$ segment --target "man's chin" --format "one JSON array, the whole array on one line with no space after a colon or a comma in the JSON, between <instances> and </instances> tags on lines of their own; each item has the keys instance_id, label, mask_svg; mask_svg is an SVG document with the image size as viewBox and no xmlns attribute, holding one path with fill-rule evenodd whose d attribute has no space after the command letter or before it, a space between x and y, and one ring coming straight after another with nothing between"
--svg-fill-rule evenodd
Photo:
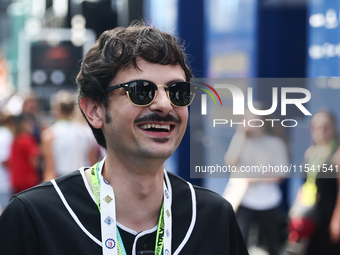
<instances>
[{"instance_id":1,"label":"man's chin","mask_svg":"<svg viewBox=\"0 0 340 255\"><path fill-rule=\"evenodd\" d=\"M156 147L151 150L144 151L144 157L151 159L163 159L164 161L171 157L175 150L172 148L168 148Z\"/></svg>"}]
</instances>

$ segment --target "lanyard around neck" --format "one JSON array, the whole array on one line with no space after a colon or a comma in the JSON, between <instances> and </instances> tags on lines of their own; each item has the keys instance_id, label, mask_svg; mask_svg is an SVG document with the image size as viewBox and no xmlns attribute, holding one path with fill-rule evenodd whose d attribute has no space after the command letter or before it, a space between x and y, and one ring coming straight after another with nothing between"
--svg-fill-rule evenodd
<instances>
[{"instance_id":1,"label":"lanyard around neck","mask_svg":"<svg viewBox=\"0 0 340 255\"><path fill-rule=\"evenodd\" d=\"M323 165L333 154L338 145L336 141L332 141L328 144L329 150L329 151L326 155L320 156L319 153L314 153L310 159L308 163L311 168L310 169L307 173L306 176L307 174L306 182L302 185L300 199L301 203L307 206L312 206L316 203L317 197L318 188L316 184L316 181L317 177L319 170L318 172L317 166Z\"/></svg>"},{"instance_id":2,"label":"lanyard around neck","mask_svg":"<svg viewBox=\"0 0 340 255\"><path fill-rule=\"evenodd\" d=\"M112 188L109 184L103 177L101 173L103 164L97 163L91 167L90 171L91 183L96 203L101 215L102 248L103 252L103 255L127 255L126 251L116 223L116 213L114 192ZM170 196L164 181L163 180L164 198L160 214L156 236L155 251L155 255L162 255L164 249L164 255L171 255L171 229L172 221Z\"/></svg>"}]
</instances>

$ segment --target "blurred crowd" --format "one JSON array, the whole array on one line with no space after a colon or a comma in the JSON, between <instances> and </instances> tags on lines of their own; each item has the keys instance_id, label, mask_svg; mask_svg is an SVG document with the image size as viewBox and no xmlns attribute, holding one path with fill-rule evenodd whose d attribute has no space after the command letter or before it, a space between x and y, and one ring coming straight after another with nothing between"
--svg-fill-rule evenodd
<instances>
[{"instance_id":1,"label":"blurred crowd","mask_svg":"<svg viewBox=\"0 0 340 255\"><path fill-rule=\"evenodd\" d=\"M12 195L34 186L38 184L68 173L85 166L90 166L104 157L105 151L97 145L90 129L82 115L77 104L77 99L74 92L65 90L60 90L51 99L51 112L43 115L40 111L39 102L33 94L22 95L16 94L0 102L0 210L7 206L9 200Z\"/></svg>"}]
</instances>

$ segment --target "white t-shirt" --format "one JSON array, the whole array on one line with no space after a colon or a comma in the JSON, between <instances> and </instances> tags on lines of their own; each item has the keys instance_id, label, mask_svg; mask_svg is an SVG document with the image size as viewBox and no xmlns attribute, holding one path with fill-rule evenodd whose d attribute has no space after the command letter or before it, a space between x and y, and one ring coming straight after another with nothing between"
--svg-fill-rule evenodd
<instances>
[{"instance_id":1,"label":"white t-shirt","mask_svg":"<svg viewBox=\"0 0 340 255\"><path fill-rule=\"evenodd\" d=\"M53 133L52 150L54 161L54 165L56 173L59 176L66 174L75 170L83 166L89 166L90 164L88 156L90 148L94 145L94 138L89 127L78 123L73 121L63 120L59 120L55 123L51 127Z\"/></svg>"},{"instance_id":2,"label":"white t-shirt","mask_svg":"<svg viewBox=\"0 0 340 255\"><path fill-rule=\"evenodd\" d=\"M3 162L7 161L9 157L12 143L13 141L13 136L9 129L5 127L1 126L0 127L0 193L7 193L11 191L11 187L8 169L4 167Z\"/></svg>"},{"instance_id":3,"label":"white t-shirt","mask_svg":"<svg viewBox=\"0 0 340 255\"><path fill-rule=\"evenodd\" d=\"M286 145L280 138L269 135L262 135L264 136L253 138L247 138L244 145L240 158L240 165L245 166L267 166L288 166L289 160ZM241 203L242 206L256 210L268 210L276 207L281 203L282 195L278 182L266 182L266 178L263 178L254 183L250 183ZM280 177L285 177L287 174L283 172L279 172ZM235 134L236 142L240 134Z\"/></svg>"}]
</instances>

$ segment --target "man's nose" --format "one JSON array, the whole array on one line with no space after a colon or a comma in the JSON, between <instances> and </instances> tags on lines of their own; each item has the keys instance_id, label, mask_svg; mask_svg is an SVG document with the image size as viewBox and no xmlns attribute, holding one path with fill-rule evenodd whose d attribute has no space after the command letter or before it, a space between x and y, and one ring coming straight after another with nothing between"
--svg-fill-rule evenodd
<instances>
[{"instance_id":1,"label":"man's nose","mask_svg":"<svg viewBox=\"0 0 340 255\"><path fill-rule=\"evenodd\" d=\"M149 106L150 110L155 111L164 116L166 116L173 108L173 107L171 103L166 90L166 86L158 86L158 91L155 99L151 105Z\"/></svg>"}]
</instances>

